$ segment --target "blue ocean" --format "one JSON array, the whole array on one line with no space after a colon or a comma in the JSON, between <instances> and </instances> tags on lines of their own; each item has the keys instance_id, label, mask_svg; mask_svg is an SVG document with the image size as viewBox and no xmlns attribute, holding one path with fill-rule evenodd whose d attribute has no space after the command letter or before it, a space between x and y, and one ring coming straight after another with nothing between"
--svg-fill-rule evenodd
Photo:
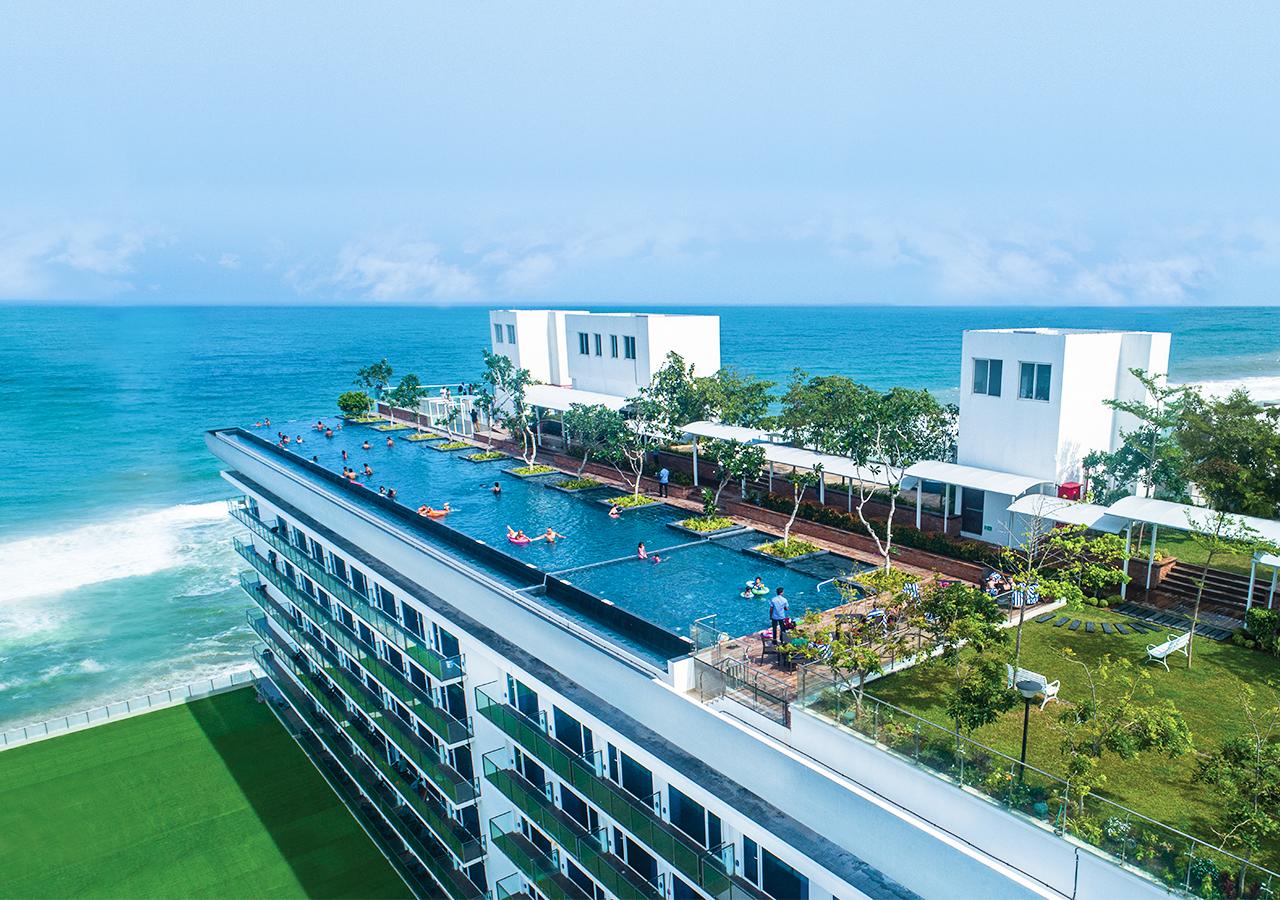
<instances>
[{"instance_id":1,"label":"blue ocean","mask_svg":"<svg viewBox=\"0 0 1280 900\"><path fill-rule=\"evenodd\" d=\"M0 728L32 722L223 672L246 664L252 642L242 614L248 602L235 585L236 563L222 499L230 494L201 438L209 427L327 416L357 367L386 356L399 373L414 371L426 382L458 382L478 378L481 346L488 346L485 308L287 307L133 308L0 306L0 458L8 476L0 493ZM1039 325L1167 330L1174 334L1170 378L1182 382L1246 382L1259 396L1280 397L1280 315L1273 309L1109 309L862 307L810 308L735 307L693 310L722 316L722 361L783 383L797 366L811 373L842 373L875 386L924 386L954 400L959 374L960 336L965 328Z\"/></svg>"}]
</instances>

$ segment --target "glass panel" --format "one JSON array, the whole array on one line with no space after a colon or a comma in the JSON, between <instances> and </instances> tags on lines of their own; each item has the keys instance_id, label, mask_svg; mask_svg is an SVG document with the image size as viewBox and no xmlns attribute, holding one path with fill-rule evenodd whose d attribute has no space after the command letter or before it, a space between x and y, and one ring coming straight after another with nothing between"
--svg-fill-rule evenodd
<instances>
[{"instance_id":1,"label":"glass panel","mask_svg":"<svg viewBox=\"0 0 1280 900\"><path fill-rule=\"evenodd\" d=\"M1031 363L1021 363L1020 368L1019 395L1019 399L1030 399L1034 396L1035 364Z\"/></svg>"},{"instance_id":2,"label":"glass panel","mask_svg":"<svg viewBox=\"0 0 1280 900\"><path fill-rule=\"evenodd\" d=\"M987 395L997 397L1001 396L1002 374L1002 360L989 360L989 371L987 381Z\"/></svg>"},{"instance_id":3,"label":"glass panel","mask_svg":"<svg viewBox=\"0 0 1280 900\"><path fill-rule=\"evenodd\" d=\"M983 394L987 394L988 366L988 361L984 359L974 359L973 388L973 393Z\"/></svg>"},{"instance_id":4,"label":"glass panel","mask_svg":"<svg viewBox=\"0 0 1280 900\"><path fill-rule=\"evenodd\" d=\"M1036 367L1036 378L1035 399L1049 402L1050 396L1051 366L1046 364L1038 364Z\"/></svg>"}]
</instances>

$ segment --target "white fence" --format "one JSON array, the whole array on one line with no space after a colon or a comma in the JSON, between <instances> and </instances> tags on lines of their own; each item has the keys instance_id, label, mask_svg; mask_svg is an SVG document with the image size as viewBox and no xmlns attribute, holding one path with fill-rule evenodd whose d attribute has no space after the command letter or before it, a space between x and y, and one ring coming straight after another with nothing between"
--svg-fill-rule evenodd
<instances>
[{"instance_id":1,"label":"white fence","mask_svg":"<svg viewBox=\"0 0 1280 900\"><path fill-rule=\"evenodd\" d=\"M79 730L152 710L171 706L220 693L258 680L262 674L256 667L250 667L196 682L95 708L34 724L11 729L0 734L0 751L51 736Z\"/></svg>"}]
</instances>

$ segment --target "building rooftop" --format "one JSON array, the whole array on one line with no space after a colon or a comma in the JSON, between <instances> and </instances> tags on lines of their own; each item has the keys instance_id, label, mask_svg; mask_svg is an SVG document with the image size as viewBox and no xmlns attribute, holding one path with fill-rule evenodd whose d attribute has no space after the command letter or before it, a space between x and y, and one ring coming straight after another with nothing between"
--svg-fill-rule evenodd
<instances>
[{"instance_id":1,"label":"building rooftop","mask_svg":"<svg viewBox=\"0 0 1280 900\"><path fill-rule=\"evenodd\" d=\"M1019 327L1009 328L966 329L965 334L1021 334L1055 336L1080 335L1122 334L1166 334L1163 332L1123 329L1057 328L1059 327Z\"/></svg>"},{"instance_id":2,"label":"building rooftop","mask_svg":"<svg viewBox=\"0 0 1280 900\"><path fill-rule=\"evenodd\" d=\"M689 651L695 623L712 633L741 637L768 628L768 596L783 586L794 618L809 609L825 610L844 602L838 590L818 590L821 582L866 570L866 564L833 553L785 566L746 552L770 537L745 527L709 539L672 527L690 514L659 503L608 517L608 500L618 489L605 487L570 493L552 487L565 478L560 472L525 479L510 474L511 458L474 463L464 457L475 450L441 451L440 440L410 442L404 439L411 431L380 432L371 427L347 425L330 440L312 429L311 424L289 424L286 433L304 435L305 443L283 450L251 431L231 430L218 435L236 444L286 460L298 478L320 480L389 513L400 525L514 590L565 615L630 652L657 663ZM553 543L540 540L518 545L508 541L508 526L537 539L549 526L566 537ZM339 474L345 464L361 471L367 461L375 474L358 478L359 488L344 483ZM414 513L422 505L441 508L447 501L453 510L445 518L425 518ZM744 587L759 576L769 592L743 599ZM389 503L377 494L381 486L396 488L398 503ZM659 563L638 559L640 542ZM501 484L501 494L493 495L493 483Z\"/></svg>"}]
</instances>

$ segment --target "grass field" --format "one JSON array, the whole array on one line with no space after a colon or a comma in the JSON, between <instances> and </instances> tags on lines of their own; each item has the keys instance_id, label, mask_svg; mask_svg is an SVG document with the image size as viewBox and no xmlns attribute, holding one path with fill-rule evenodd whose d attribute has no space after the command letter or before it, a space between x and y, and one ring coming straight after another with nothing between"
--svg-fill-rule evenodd
<instances>
[{"instance_id":1,"label":"grass field","mask_svg":"<svg viewBox=\"0 0 1280 900\"><path fill-rule=\"evenodd\" d=\"M409 897L407 888L268 708L257 702L252 687L0 752L0 897Z\"/></svg>"},{"instance_id":2,"label":"grass field","mask_svg":"<svg viewBox=\"0 0 1280 900\"><path fill-rule=\"evenodd\" d=\"M1258 704L1280 702L1280 659L1257 652L1201 638L1196 640L1194 665L1189 671L1181 653L1169 658L1170 672L1155 664L1146 665L1155 698L1168 698L1181 711L1192 732L1197 751L1213 752L1221 741L1244 727L1241 686L1246 683L1256 688ZM1109 779L1099 792L1119 803L1214 844L1215 799L1212 788L1191 782L1197 755L1193 754L1174 759L1148 754L1127 762L1109 756L1103 767ZM1061 681L1060 698L1068 702L1086 697L1087 683L1081 667L1063 658L1061 650L1069 646L1078 659L1094 666L1106 653L1142 662L1147 644L1160 642L1157 636L1122 636L1074 632L1026 621L1021 666ZM943 725L950 726L944 707L945 675L929 667L916 667L870 684L868 693ZM1061 711L1061 704L1050 703L1043 712L1032 706L1027 761L1050 773L1061 774L1065 767L1059 748L1060 738L1052 731L1049 721ZM975 732L974 739L1016 758L1020 748L1023 709L1021 703L998 721ZM1085 608L1072 616L1098 622L1128 621L1125 617L1105 610ZM1280 840L1263 855L1271 869L1280 864Z\"/></svg>"}]
</instances>

